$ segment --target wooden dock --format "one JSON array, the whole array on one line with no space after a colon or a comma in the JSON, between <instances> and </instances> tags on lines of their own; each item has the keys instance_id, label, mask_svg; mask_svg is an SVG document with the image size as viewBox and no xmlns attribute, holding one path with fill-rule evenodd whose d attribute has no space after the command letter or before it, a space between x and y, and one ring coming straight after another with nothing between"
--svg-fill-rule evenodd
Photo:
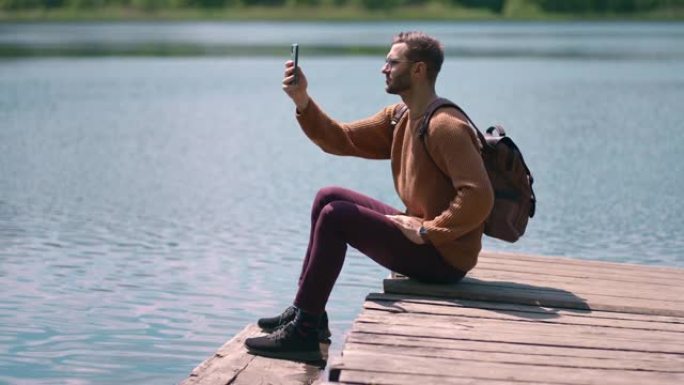
<instances>
[{"instance_id":1,"label":"wooden dock","mask_svg":"<svg viewBox=\"0 0 684 385\"><path fill-rule=\"evenodd\" d=\"M329 383L370 384L675 384L684 383L684 269L678 269L515 254L482 252L477 268L457 285L429 285L402 278L391 278L384 281L384 293L370 293L344 345L341 357L333 358L329 366ZM224 384L261 383L280 384L321 382L311 365L255 357L247 355L239 339L256 330L248 328L234 339L235 343L198 367L184 384ZM219 355L226 362L249 360L239 372L233 369L236 365L217 364ZM222 379L216 382L197 381L211 372Z\"/></svg>"},{"instance_id":2,"label":"wooden dock","mask_svg":"<svg viewBox=\"0 0 684 385\"><path fill-rule=\"evenodd\" d=\"M250 324L234 337L223 345L218 351L195 368L190 375L181 385L247 385L260 384L289 385L312 384L319 381L325 363L302 363L255 356L249 354L244 346L244 339L263 334L255 324ZM320 344L326 358L328 345Z\"/></svg>"}]
</instances>

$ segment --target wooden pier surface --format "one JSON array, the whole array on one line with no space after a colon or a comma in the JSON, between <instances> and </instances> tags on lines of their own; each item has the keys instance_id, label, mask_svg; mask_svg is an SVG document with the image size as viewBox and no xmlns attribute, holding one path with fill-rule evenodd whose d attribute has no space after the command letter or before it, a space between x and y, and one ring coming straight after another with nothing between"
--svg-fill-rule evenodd
<instances>
[{"instance_id":1,"label":"wooden pier surface","mask_svg":"<svg viewBox=\"0 0 684 385\"><path fill-rule=\"evenodd\" d=\"M248 354L244 344L244 339L263 334L255 324L250 324L220 348L215 354L204 361L193 370L188 378L183 381L180 385L252 385L259 384L290 385L311 384L319 380L324 367L319 363L309 364L255 356Z\"/></svg>"},{"instance_id":2,"label":"wooden pier surface","mask_svg":"<svg viewBox=\"0 0 684 385\"><path fill-rule=\"evenodd\" d=\"M456 285L427 285L404 279L386 279L383 294L370 294L346 341L341 359L330 368L331 380L359 384L678 384L684 383L684 270L502 253L483 253L477 268L462 282Z\"/></svg>"},{"instance_id":3,"label":"wooden pier surface","mask_svg":"<svg viewBox=\"0 0 684 385\"><path fill-rule=\"evenodd\" d=\"M675 384L684 383L684 269L667 268L516 254L482 252L477 268L457 285L429 285L402 278L386 279L383 293L370 293L346 340L341 357L333 357L329 365L329 383L370 384ZM317 366L249 356L242 345L243 339L258 332L254 326L247 328L196 369L184 384L300 384L321 383Z\"/></svg>"}]
</instances>

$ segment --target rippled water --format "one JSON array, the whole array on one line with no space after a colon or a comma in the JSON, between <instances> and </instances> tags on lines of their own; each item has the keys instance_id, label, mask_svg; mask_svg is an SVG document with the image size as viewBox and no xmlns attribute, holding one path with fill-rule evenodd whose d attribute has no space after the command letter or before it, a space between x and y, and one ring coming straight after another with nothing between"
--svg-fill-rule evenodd
<instances>
[{"instance_id":1,"label":"rippled water","mask_svg":"<svg viewBox=\"0 0 684 385\"><path fill-rule=\"evenodd\" d=\"M332 183L352 188L397 205L387 161L368 161L324 155L303 136L294 119L292 107L279 86L288 41L303 41L302 65L307 72L312 95L334 116L347 120L371 114L396 99L384 93L380 68L385 54L352 56L306 54L306 45L336 45L344 37L367 33L369 46L381 46L397 27L390 24L333 25L205 24L171 23L160 30L174 38L199 36L189 43L199 45L217 31L219 43L231 48L237 42L219 38L230 34L239 44L269 47L284 43L283 55L184 57L74 57L10 58L0 60L0 293L0 383L43 384L175 383L247 323L280 310L290 303L307 238L309 205L318 188ZM453 47L440 77L439 92L461 103L478 123L502 122L522 148L535 177L539 207L524 239L514 245L487 240L486 248L607 260L684 267L684 214L681 203L684 170L679 157L683 145L681 102L684 98L683 26L678 24L504 25L486 24L410 24L434 33ZM377 290L386 272L352 250L329 305L337 351L367 292ZM157 25L2 25L0 43L34 46L70 38L98 43L99 30L136 31L152 40L161 34ZM240 31L250 36L264 29L261 39L240 43Z\"/></svg>"}]
</instances>

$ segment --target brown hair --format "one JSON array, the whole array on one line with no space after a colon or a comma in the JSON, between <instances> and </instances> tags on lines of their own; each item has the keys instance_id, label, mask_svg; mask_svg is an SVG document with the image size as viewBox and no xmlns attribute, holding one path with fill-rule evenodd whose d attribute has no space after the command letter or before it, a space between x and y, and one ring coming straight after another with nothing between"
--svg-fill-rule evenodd
<instances>
[{"instance_id":1,"label":"brown hair","mask_svg":"<svg viewBox=\"0 0 684 385\"><path fill-rule=\"evenodd\" d=\"M402 43L406 44L408 48L407 55L407 60L425 62L427 69L427 76L430 81L435 82L444 60L444 52L441 43L436 39L422 32L411 31L409 32L401 32L393 38L392 45Z\"/></svg>"}]
</instances>

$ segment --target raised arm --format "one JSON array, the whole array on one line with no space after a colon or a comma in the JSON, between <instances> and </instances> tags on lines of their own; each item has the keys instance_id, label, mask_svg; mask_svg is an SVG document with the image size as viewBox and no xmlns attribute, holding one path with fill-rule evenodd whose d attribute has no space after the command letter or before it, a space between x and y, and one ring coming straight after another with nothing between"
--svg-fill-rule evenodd
<instances>
[{"instance_id":1,"label":"raised arm","mask_svg":"<svg viewBox=\"0 0 684 385\"><path fill-rule=\"evenodd\" d=\"M308 82L301 68L297 68L298 74L298 84L292 84L295 69L292 60L285 63L285 75L283 81L283 89L293 101L297 109L297 119L305 134L325 152L337 155L355 156L372 159L386 159L390 157L393 132L391 122L394 107L387 107L368 118L349 123L341 123L331 118L312 100L307 91Z\"/></svg>"}]
</instances>

